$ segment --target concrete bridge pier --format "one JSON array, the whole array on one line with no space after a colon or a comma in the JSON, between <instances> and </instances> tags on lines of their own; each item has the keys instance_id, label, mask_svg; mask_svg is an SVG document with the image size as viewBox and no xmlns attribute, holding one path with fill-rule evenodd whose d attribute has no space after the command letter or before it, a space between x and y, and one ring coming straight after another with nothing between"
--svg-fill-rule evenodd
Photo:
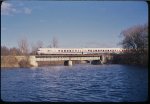
<instances>
[{"instance_id":1,"label":"concrete bridge pier","mask_svg":"<svg viewBox=\"0 0 150 104\"><path fill-rule=\"evenodd\" d=\"M34 56L30 56L29 59L30 64L34 67L38 67L38 63L36 61L36 57Z\"/></svg>"},{"instance_id":2,"label":"concrete bridge pier","mask_svg":"<svg viewBox=\"0 0 150 104\"><path fill-rule=\"evenodd\" d=\"M105 64L107 60L105 55L102 55L102 57L101 64Z\"/></svg>"},{"instance_id":3,"label":"concrete bridge pier","mask_svg":"<svg viewBox=\"0 0 150 104\"><path fill-rule=\"evenodd\" d=\"M70 60L66 60L68 61L64 61L64 65L67 66L72 66L72 61Z\"/></svg>"}]
</instances>

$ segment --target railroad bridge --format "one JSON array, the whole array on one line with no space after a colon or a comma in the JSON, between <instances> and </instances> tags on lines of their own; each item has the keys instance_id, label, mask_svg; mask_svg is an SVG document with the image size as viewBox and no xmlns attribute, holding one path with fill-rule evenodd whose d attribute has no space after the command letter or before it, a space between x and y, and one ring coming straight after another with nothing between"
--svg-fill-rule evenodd
<instances>
[{"instance_id":1,"label":"railroad bridge","mask_svg":"<svg viewBox=\"0 0 150 104\"><path fill-rule=\"evenodd\" d=\"M79 54L69 55L71 54L61 55L62 54L58 55L40 55L30 56L30 61L31 65L36 66L38 66L38 63L41 62L52 62L56 61L55 62L59 61L63 61L64 63L64 65L72 66L73 63L71 62L76 61L87 61L91 63L91 64L96 62L97 64L97 62L101 64L105 64L107 60L107 59L111 59L112 57L112 55L105 53L106 54L102 53L104 54Z\"/></svg>"}]
</instances>

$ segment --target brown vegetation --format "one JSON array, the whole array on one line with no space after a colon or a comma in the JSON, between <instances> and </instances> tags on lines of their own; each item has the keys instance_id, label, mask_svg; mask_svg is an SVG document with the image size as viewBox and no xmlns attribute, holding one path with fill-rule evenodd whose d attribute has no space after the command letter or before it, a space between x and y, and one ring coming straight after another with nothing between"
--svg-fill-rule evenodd
<instances>
[{"instance_id":1,"label":"brown vegetation","mask_svg":"<svg viewBox=\"0 0 150 104\"><path fill-rule=\"evenodd\" d=\"M20 67L31 67L31 66L28 60L23 59L18 63Z\"/></svg>"},{"instance_id":2,"label":"brown vegetation","mask_svg":"<svg viewBox=\"0 0 150 104\"><path fill-rule=\"evenodd\" d=\"M123 41L121 43L122 46L127 49L131 49L133 50L128 52L128 51L123 53L123 54L118 55L114 55L114 60L115 64L117 61L118 63L131 64L142 65L147 66L148 64L148 26L146 25L137 25L139 26L134 26L125 30L121 32L121 34L123 37Z\"/></svg>"},{"instance_id":3,"label":"brown vegetation","mask_svg":"<svg viewBox=\"0 0 150 104\"><path fill-rule=\"evenodd\" d=\"M15 56L1 56L1 67L18 67L18 61Z\"/></svg>"}]
</instances>

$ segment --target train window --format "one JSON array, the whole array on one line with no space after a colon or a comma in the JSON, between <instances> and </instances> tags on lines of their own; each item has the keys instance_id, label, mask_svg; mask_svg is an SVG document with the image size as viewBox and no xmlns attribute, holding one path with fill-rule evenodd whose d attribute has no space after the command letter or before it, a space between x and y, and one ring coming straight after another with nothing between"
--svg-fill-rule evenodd
<instances>
[{"instance_id":1,"label":"train window","mask_svg":"<svg viewBox=\"0 0 150 104\"><path fill-rule=\"evenodd\" d=\"M63 51L66 52L66 50Z\"/></svg>"},{"instance_id":2,"label":"train window","mask_svg":"<svg viewBox=\"0 0 150 104\"><path fill-rule=\"evenodd\" d=\"M63 52L63 50L60 51Z\"/></svg>"},{"instance_id":3,"label":"train window","mask_svg":"<svg viewBox=\"0 0 150 104\"><path fill-rule=\"evenodd\" d=\"M70 51L71 53L71 50Z\"/></svg>"},{"instance_id":4,"label":"train window","mask_svg":"<svg viewBox=\"0 0 150 104\"><path fill-rule=\"evenodd\" d=\"M94 51L97 52L97 50Z\"/></svg>"},{"instance_id":5,"label":"train window","mask_svg":"<svg viewBox=\"0 0 150 104\"><path fill-rule=\"evenodd\" d=\"M60 52L60 50L57 51Z\"/></svg>"}]
</instances>

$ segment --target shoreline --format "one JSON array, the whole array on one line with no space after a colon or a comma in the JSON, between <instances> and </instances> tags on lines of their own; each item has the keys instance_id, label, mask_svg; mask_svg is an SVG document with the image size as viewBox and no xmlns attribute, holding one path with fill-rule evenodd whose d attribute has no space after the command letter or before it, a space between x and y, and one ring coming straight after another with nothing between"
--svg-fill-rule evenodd
<instances>
[{"instance_id":1,"label":"shoreline","mask_svg":"<svg viewBox=\"0 0 150 104\"><path fill-rule=\"evenodd\" d=\"M35 67L48 66L52 66L65 65L64 63L66 62L62 60L56 61L41 61L39 62L37 61L38 66L33 66L31 62L35 61L34 57L33 55L28 57L29 56L13 56L9 55L11 56L1 56L1 68L30 68ZM104 64L114 64L127 65L136 66L143 67L147 67L148 69L148 65L145 64L145 65L134 63L127 63L119 61L120 60L119 58L115 57L114 56L114 60L110 60L109 62L109 60L105 63ZM90 62L86 61L83 61L79 60L77 61L72 61L73 66L75 64L85 64ZM95 65L102 65L102 63L98 62L95 61L94 63L90 63L90 64ZM116 61L117 59L118 61Z\"/></svg>"}]
</instances>

